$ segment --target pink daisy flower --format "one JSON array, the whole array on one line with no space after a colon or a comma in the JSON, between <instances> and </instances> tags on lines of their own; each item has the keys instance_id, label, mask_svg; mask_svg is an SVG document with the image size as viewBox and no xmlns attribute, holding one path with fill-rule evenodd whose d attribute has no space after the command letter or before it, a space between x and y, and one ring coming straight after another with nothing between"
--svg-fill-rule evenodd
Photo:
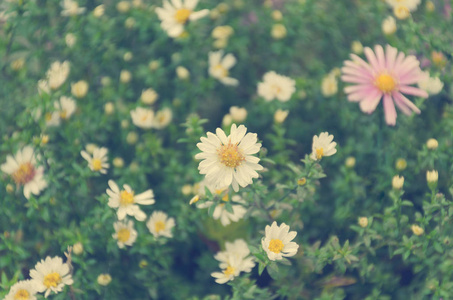
<instances>
[{"instance_id":1,"label":"pink daisy flower","mask_svg":"<svg viewBox=\"0 0 453 300\"><path fill-rule=\"evenodd\" d=\"M420 113L420 110L408 99L403 94L411 95L426 98L428 97L427 91L409 85L418 83L422 75L418 60L412 55L406 57L404 53L400 52L395 48L387 45L385 51L382 46L376 44L374 53L370 47L363 49L368 61L366 62L355 54L351 54L351 60L345 61L342 71L342 75L341 79L345 82L354 84L344 89L349 101L359 102L362 111L369 114L374 111L382 98L383 100L386 124L395 126L397 115L394 103L404 114L409 115L413 112Z\"/></svg>"}]
</instances>

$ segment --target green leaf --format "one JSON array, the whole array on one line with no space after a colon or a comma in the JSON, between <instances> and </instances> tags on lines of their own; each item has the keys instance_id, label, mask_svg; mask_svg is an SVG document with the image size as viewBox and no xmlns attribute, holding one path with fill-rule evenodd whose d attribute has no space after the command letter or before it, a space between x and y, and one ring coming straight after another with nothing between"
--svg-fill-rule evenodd
<instances>
[{"instance_id":1,"label":"green leaf","mask_svg":"<svg viewBox=\"0 0 453 300\"><path fill-rule=\"evenodd\" d=\"M280 274L278 264L275 262L271 262L267 267L267 271L271 278L275 279L273 280L278 280L280 278Z\"/></svg>"},{"instance_id":2,"label":"green leaf","mask_svg":"<svg viewBox=\"0 0 453 300\"><path fill-rule=\"evenodd\" d=\"M217 205L213 204L209 207L208 212L208 214L212 219L214 211L216 207L216 206Z\"/></svg>"},{"instance_id":3,"label":"green leaf","mask_svg":"<svg viewBox=\"0 0 453 300\"><path fill-rule=\"evenodd\" d=\"M228 212L232 214L234 213L234 210L233 210L231 202L226 202L225 204L225 208L227 211Z\"/></svg>"}]
</instances>

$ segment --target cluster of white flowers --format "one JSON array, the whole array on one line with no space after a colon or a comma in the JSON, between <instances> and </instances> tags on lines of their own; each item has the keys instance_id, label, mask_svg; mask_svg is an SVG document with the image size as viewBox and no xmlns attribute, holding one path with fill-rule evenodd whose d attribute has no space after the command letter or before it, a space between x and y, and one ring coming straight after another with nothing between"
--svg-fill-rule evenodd
<instances>
[{"instance_id":1,"label":"cluster of white flowers","mask_svg":"<svg viewBox=\"0 0 453 300\"><path fill-rule=\"evenodd\" d=\"M162 129L169 125L172 119L172 110L169 108L164 108L156 113L150 108L137 107L135 110L130 111L131 116L133 124L140 128L145 129L155 128L156 129Z\"/></svg>"},{"instance_id":2,"label":"cluster of white flowers","mask_svg":"<svg viewBox=\"0 0 453 300\"><path fill-rule=\"evenodd\" d=\"M5 296L4 300L36 300L36 293L44 293L44 297L47 298L51 292L57 293L61 292L66 285L72 285L73 283L71 268L69 263L63 263L62 257L52 257L48 256L45 260L42 260L36 264L35 268L31 270L29 274L31 278L30 280L19 281L11 287L9 293Z\"/></svg>"}]
</instances>

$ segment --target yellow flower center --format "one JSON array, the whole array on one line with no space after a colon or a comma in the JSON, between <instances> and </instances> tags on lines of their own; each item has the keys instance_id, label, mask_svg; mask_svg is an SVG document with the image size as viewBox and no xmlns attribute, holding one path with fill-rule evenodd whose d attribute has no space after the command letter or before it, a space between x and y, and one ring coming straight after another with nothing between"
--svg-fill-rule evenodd
<instances>
[{"instance_id":1,"label":"yellow flower center","mask_svg":"<svg viewBox=\"0 0 453 300\"><path fill-rule=\"evenodd\" d=\"M279 253L283 250L284 246L283 242L279 239L272 239L269 244L269 250L273 252L278 254Z\"/></svg>"},{"instance_id":2,"label":"yellow flower center","mask_svg":"<svg viewBox=\"0 0 453 300\"><path fill-rule=\"evenodd\" d=\"M276 85L272 85L272 88L271 89L275 95L277 95L281 93L282 89L281 90L280 86Z\"/></svg>"},{"instance_id":3,"label":"yellow flower center","mask_svg":"<svg viewBox=\"0 0 453 300\"><path fill-rule=\"evenodd\" d=\"M235 168L239 166L245 159L244 155L243 154L239 152L237 144L235 145L229 143L226 145L222 145L218 150L218 154L220 162L226 166L231 168Z\"/></svg>"},{"instance_id":4,"label":"yellow flower center","mask_svg":"<svg viewBox=\"0 0 453 300\"><path fill-rule=\"evenodd\" d=\"M124 190L120 192L120 203L122 206L126 206L131 204L134 203L134 192L129 192L125 190Z\"/></svg>"},{"instance_id":5,"label":"yellow flower center","mask_svg":"<svg viewBox=\"0 0 453 300\"><path fill-rule=\"evenodd\" d=\"M43 281L44 286L48 289L52 287L57 287L58 285L62 280L60 274L56 272L54 272L49 274L44 277L44 283Z\"/></svg>"},{"instance_id":6,"label":"yellow flower center","mask_svg":"<svg viewBox=\"0 0 453 300\"><path fill-rule=\"evenodd\" d=\"M161 231L165 230L165 223L162 221L159 221L155 222L155 230L158 234Z\"/></svg>"},{"instance_id":7,"label":"yellow flower center","mask_svg":"<svg viewBox=\"0 0 453 300\"><path fill-rule=\"evenodd\" d=\"M324 155L324 151L322 147L321 148L317 148L316 151L316 156L319 161Z\"/></svg>"},{"instance_id":8,"label":"yellow flower center","mask_svg":"<svg viewBox=\"0 0 453 300\"><path fill-rule=\"evenodd\" d=\"M60 117L63 119L66 119L67 118L67 114L66 110L62 110L60 113Z\"/></svg>"},{"instance_id":9,"label":"yellow flower center","mask_svg":"<svg viewBox=\"0 0 453 300\"><path fill-rule=\"evenodd\" d=\"M17 291L15 295L14 296L14 300L26 300L30 299L30 295L28 291L24 289L20 289L22 290Z\"/></svg>"},{"instance_id":10,"label":"yellow flower center","mask_svg":"<svg viewBox=\"0 0 453 300\"><path fill-rule=\"evenodd\" d=\"M224 274L227 275L233 275L235 271L235 269L233 267L229 266L224 270Z\"/></svg>"},{"instance_id":11,"label":"yellow flower center","mask_svg":"<svg viewBox=\"0 0 453 300\"><path fill-rule=\"evenodd\" d=\"M121 228L117 233L117 237L120 242L124 243L128 241L130 237L130 232L128 228Z\"/></svg>"},{"instance_id":12,"label":"yellow flower center","mask_svg":"<svg viewBox=\"0 0 453 300\"><path fill-rule=\"evenodd\" d=\"M177 22L181 24L185 24L189 18L191 12L189 9L185 8L180 8L182 9L178 9L175 14L174 17Z\"/></svg>"},{"instance_id":13,"label":"yellow flower center","mask_svg":"<svg viewBox=\"0 0 453 300\"><path fill-rule=\"evenodd\" d=\"M385 93L389 93L395 90L397 84L395 79L393 76L384 73L378 76L375 81L375 86L380 90Z\"/></svg>"},{"instance_id":14,"label":"yellow flower center","mask_svg":"<svg viewBox=\"0 0 453 300\"><path fill-rule=\"evenodd\" d=\"M221 78L227 77L229 74L228 70L225 68L220 64L219 64L215 66L214 67L214 72L216 75L217 76Z\"/></svg>"},{"instance_id":15,"label":"yellow flower center","mask_svg":"<svg viewBox=\"0 0 453 300\"><path fill-rule=\"evenodd\" d=\"M28 162L21 164L17 170L12 174L13 180L18 184L24 185L33 179L35 175L35 169L33 165L29 162Z\"/></svg>"},{"instance_id":16,"label":"yellow flower center","mask_svg":"<svg viewBox=\"0 0 453 300\"><path fill-rule=\"evenodd\" d=\"M92 161L92 166L95 172L96 171L100 171L102 168L102 163L100 159L98 158L94 158Z\"/></svg>"}]
</instances>

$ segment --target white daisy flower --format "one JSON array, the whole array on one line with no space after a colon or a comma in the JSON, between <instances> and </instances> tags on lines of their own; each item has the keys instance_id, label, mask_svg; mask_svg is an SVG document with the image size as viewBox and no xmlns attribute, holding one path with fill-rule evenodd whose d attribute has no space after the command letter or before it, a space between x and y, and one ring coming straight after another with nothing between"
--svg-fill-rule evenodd
<instances>
[{"instance_id":1,"label":"white daisy flower","mask_svg":"<svg viewBox=\"0 0 453 300\"><path fill-rule=\"evenodd\" d=\"M136 195L129 185L125 184L123 186L124 189L120 191L119 187L113 180L109 180L108 183L110 189L105 190L109 197L108 206L112 208L118 208L117 215L119 220L123 220L127 215L135 217L139 221L144 221L146 218L146 214L141 210L137 204L146 205L151 205L155 203L153 191L150 189L140 194Z\"/></svg>"},{"instance_id":2,"label":"white daisy flower","mask_svg":"<svg viewBox=\"0 0 453 300\"><path fill-rule=\"evenodd\" d=\"M426 91L430 95L435 95L439 93L443 88L444 84L443 83L439 78L440 77L431 77L429 73L430 72L422 72L422 74L421 78L417 84L418 84L419 88Z\"/></svg>"},{"instance_id":3,"label":"white daisy flower","mask_svg":"<svg viewBox=\"0 0 453 300\"><path fill-rule=\"evenodd\" d=\"M239 189L239 186L244 187L253 183L253 178L258 178L258 174L256 171L264 169L258 163L261 159L251 155L259 152L262 143L257 143L257 134L253 133L246 133L247 129L243 124L237 127L235 123L231 127L231 134L227 137L225 133L221 128L217 128L216 134L208 132L207 137L201 137L201 142L196 145L203 152L199 153L194 157L197 159L202 159L198 168L201 174L206 174L206 180L216 188L223 188L231 185L236 193Z\"/></svg>"},{"instance_id":4,"label":"white daisy flower","mask_svg":"<svg viewBox=\"0 0 453 300\"><path fill-rule=\"evenodd\" d=\"M175 0L167 1L163 0L163 8L159 7L155 9L158 16L161 21L161 25L162 29L166 31L169 36L174 38L180 36L184 32L184 28L185 24L189 21L194 21L204 17L208 15L210 10L206 9L196 12L193 11L198 3L198 0Z\"/></svg>"},{"instance_id":5,"label":"white daisy flower","mask_svg":"<svg viewBox=\"0 0 453 300\"><path fill-rule=\"evenodd\" d=\"M236 63L236 58L231 54L226 54L223 58L223 49L218 51L209 53L209 75L217 79L222 83L226 85L235 86L239 84L238 80L230 77L228 77L229 73L229 69L231 69Z\"/></svg>"},{"instance_id":6,"label":"white daisy flower","mask_svg":"<svg viewBox=\"0 0 453 300\"><path fill-rule=\"evenodd\" d=\"M257 93L267 101L277 99L282 102L287 102L295 91L295 80L292 79L286 76L280 75L273 71L265 73L263 77L263 82L258 83Z\"/></svg>"},{"instance_id":7,"label":"white daisy flower","mask_svg":"<svg viewBox=\"0 0 453 300\"><path fill-rule=\"evenodd\" d=\"M108 149L104 147L96 147L93 151L91 156L88 152L83 150L81 151L81 155L88 163L89 168L93 171L103 173L101 174L106 174L109 167L109 163L107 162L108 158Z\"/></svg>"},{"instance_id":8,"label":"white daisy flower","mask_svg":"<svg viewBox=\"0 0 453 300\"><path fill-rule=\"evenodd\" d=\"M220 221L223 226L227 226L232 222L237 222L243 218L247 211L245 207L239 204L232 204L233 213L228 212L225 207L225 203L221 203L215 207L213 214L213 218ZM232 203L238 203L245 204L245 202L239 195L235 195L231 198ZM208 208L215 203L212 201L207 201L196 206L199 208ZM228 202L229 200L227 192L222 198L223 201Z\"/></svg>"},{"instance_id":9,"label":"white daisy flower","mask_svg":"<svg viewBox=\"0 0 453 300\"><path fill-rule=\"evenodd\" d=\"M150 109L146 108L138 107L134 110L131 110L130 113L132 120L133 124L140 128L147 129L152 128L154 124L154 111Z\"/></svg>"},{"instance_id":10,"label":"white daisy flower","mask_svg":"<svg viewBox=\"0 0 453 300\"><path fill-rule=\"evenodd\" d=\"M43 93L50 94L50 90L49 83L47 80L43 80L43 79L38 81L37 86L39 95L41 95Z\"/></svg>"},{"instance_id":11,"label":"white daisy flower","mask_svg":"<svg viewBox=\"0 0 453 300\"><path fill-rule=\"evenodd\" d=\"M112 236L113 238L117 240L118 247L120 248L124 248L125 244L127 246L132 246L136 240L137 236L137 232L134 228L134 223L130 220L126 222L120 221L115 222L113 226L114 226L115 232Z\"/></svg>"},{"instance_id":12,"label":"white daisy flower","mask_svg":"<svg viewBox=\"0 0 453 300\"><path fill-rule=\"evenodd\" d=\"M337 152L336 148L335 148L337 144L336 142L332 142L334 137L333 135L329 135L329 133L327 132L322 132L319 136L319 137L315 135L313 138L312 151L312 153L310 157L314 160L319 160L323 157L326 156L330 156L336 153Z\"/></svg>"},{"instance_id":13,"label":"white daisy flower","mask_svg":"<svg viewBox=\"0 0 453 300\"><path fill-rule=\"evenodd\" d=\"M169 125L172 119L173 113L172 115L172 110L169 108L164 108L161 110L157 111L156 115L155 115L153 124L153 128L160 129L162 129Z\"/></svg>"},{"instance_id":14,"label":"white daisy flower","mask_svg":"<svg viewBox=\"0 0 453 300\"><path fill-rule=\"evenodd\" d=\"M262 247L266 252L269 259L273 261L277 260L281 260L283 256L288 257L294 256L296 254L299 247L295 242L291 242L298 233L294 231L289 232L290 227L284 223L277 227L277 223L274 221L271 226L267 225L265 228L265 237L261 240Z\"/></svg>"},{"instance_id":15,"label":"white daisy flower","mask_svg":"<svg viewBox=\"0 0 453 300\"><path fill-rule=\"evenodd\" d=\"M245 241L240 238L232 243L226 242L226 251L219 252L215 255L215 259L220 262L219 266L222 270L222 272L215 272L210 275L216 278L216 283L222 284L234 279L236 277L242 272L250 272L255 265L254 257L252 256L249 257L250 252L247 245Z\"/></svg>"},{"instance_id":16,"label":"white daisy flower","mask_svg":"<svg viewBox=\"0 0 453 300\"><path fill-rule=\"evenodd\" d=\"M30 270L30 276L34 285L35 289L40 293L45 292L46 299L51 292L57 293L62 291L65 285L72 285L73 283L72 275L70 273L70 269L68 264L64 263L61 257L57 257L51 258L49 255L45 260L41 260L41 262L38 262L33 270Z\"/></svg>"},{"instance_id":17,"label":"white daisy flower","mask_svg":"<svg viewBox=\"0 0 453 300\"><path fill-rule=\"evenodd\" d=\"M59 112L53 111L55 112L50 112L46 113L44 117L46 126L51 127L60 125L60 117Z\"/></svg>"},{"instance_id":18,"label":"white daisy flower","mask_svg":"<svg viewBox=\"0 0 453 300\"><path fill-rule=\"evenodd\" d=\"M61 3L61 5L63 9L61 13L62 16L74 16L79 15L85 12L86 8L83 7L79 7L79 6L77 2L72 0L63 0Z\"/></svg>"},{"instance_id":19,"label":"white daisy flower","mask_svg":"<svg viewBox=\"0 0 453 300\"><path fill-rule=\"evenodd\" d=\"M76 103L71 97L61 96L59 101L55 101L54 104L54 108L58 111L60 119L64 119L66 120L70 118L77 108Z\"/></svg>"},{"instance_id":20,"label":"white daisy flower","mask_svg":"<svg viewBox=\"0 0 453 300\"><path fill-rule=\"evenodd\" d=\"M172 233L172 229L175 225L175 223L174 218L168 218L167 214L161 211L154 211L146 224L149 230L156 238L160 236L164 236L169 238L173 237Z\"/></svg>"},{"instance_id":21,"label":"white daisy flower","mask_svg":"<svg viewBox=\"0 0 453 300\"><path fill-rule=\"evenodd\" d=\"M9 293L5 296L4 300L37 300L36 296L35 296L37 292L32 281L30 280L24 280L18 282L12 286Z\"/></svg>"},{"instance_id":22,"label":"white daisy flower","mask_svg":"<svg viewBox=\"0 0 453 300\"><path fill-rule=\"evenodd\" d=\"M34 149L30 146L25 146L24 148L18 151L14 157L9 154L6 158L6 162L0 166L0 169L5 173L11 176L15 183L23 186L23 191L24 195L28 200L32 194L37 195L48 186L43 176L44 170L43 166L37 166L36 157L34 154Z\"/></svg>"},{"instance_id":23,"label":"white daisy flower","mask_svg":"<svg viewBox=\"0 0 453 300\"><path fill-rule=\"evenodd\" d=\"M70 70L70 66L68 61L64 61L63 63L57 61L53 63L52 63L49 70L48 70L46 74L49 87L53 90L55 90L59 88L66 80L69 74Z\"/></svg>"}]
</instances>

